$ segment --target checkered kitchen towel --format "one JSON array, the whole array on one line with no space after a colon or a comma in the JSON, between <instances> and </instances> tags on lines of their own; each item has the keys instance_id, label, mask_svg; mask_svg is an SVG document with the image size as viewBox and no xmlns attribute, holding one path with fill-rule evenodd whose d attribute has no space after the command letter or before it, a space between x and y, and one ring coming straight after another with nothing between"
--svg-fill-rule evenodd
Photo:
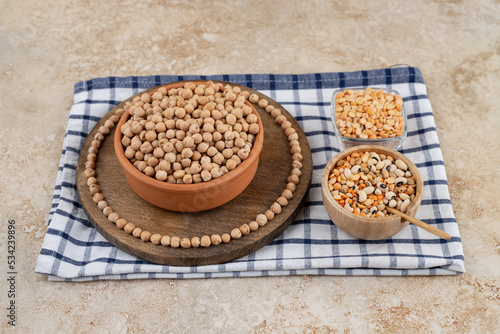
<instances>
[{"instance_id":1,"label":"checkered kitchen towel","mask_svg":"<svg viewBox=\"0 0 500 334\"><path fill-rule=\"evenodd\" d=\"M464 273L464 256L458 228L451 205L446 174L433 114L421 73L415 67L398 67L366 71L337 73L320 73L293 75L278 74L191 76L114 77L93 79L75 84L74 104L70 113L46 236L37 263L36 272L49 275L50 280L87 280L110 279L234 277L291 275L444 275ZM195 79L228 81L256 89L279 103L293 115L304 130L311 148L314 167L312 186L304 207L292 225L280 236L268 245L252 254L226 264L192 267L177 267L152 264L136 258L114 247L95 230L87 219L80 205L75 186L78 155L86 137L97 121L119 102L145 89L171 82ZM408 115L408 136L400 150L416 164L424 178L425 190L417 218L448 232L453 239L446 241L412 225L391 238L379 241L365 241L351 237L332 224L322 204L320 184L323 169L332 156L339 152L330 117L330 100L335 89L356 86L389 87L401 92Z\"/></svg>"}]
</instances>

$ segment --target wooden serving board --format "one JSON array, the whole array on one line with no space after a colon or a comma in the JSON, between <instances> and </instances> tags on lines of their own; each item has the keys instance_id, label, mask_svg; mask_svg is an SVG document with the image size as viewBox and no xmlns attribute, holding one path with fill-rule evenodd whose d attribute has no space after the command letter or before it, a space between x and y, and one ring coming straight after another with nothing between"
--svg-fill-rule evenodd
<instances>
[{"instance_id":1,"label":"wooden serving board","mask_svg":"<svg viewBox=\"0 0 500 334\"><path fill-rule=\"evenodd\" d=\"M233 229L254 220L257 214L264 213L281 194L285 188L292 169L292 157L288 140L283 130L266 111L255 105L263 121L265 138L257 172L252 182L239 196L222 206L208 211L193 213L181 213L165 210L148 203L136 194L128 184L123 171L117 160L113 145L114 127L101 144L96 165L96 176L106 201L121 217L150 232L168 236L189 237L228 233ZM89 135L82 148L77 168L77 188L83 209L93 226L113 245L126 252L146 261L158 264L180 266L187 266L217 264L227 262L249 254L265 246L281 234L293 221L303 206L310 187L313 168L310 148L304 133L294 118L280 105L266 96L248 87L240 86L244 90L257 94L262 98L266 98L272 105L280 109L297 131L302 150L303 160L302 176L293 197L279 215L257 230L239 239L206 248L175 248L144 242L123 231L110 222L93 201L87 185L84 173L87 153L94 135L107 118L114 114L116 109L124 107L122 102L100 120Z\"/></svg>"}]
</instances>

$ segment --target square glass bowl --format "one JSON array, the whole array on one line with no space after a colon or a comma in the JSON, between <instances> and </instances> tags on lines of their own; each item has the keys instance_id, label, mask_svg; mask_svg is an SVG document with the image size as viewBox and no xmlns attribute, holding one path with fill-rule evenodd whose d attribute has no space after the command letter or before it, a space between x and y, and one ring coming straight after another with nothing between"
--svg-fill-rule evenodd
<instances>
[{"instance_id":1,"label":"square glass bowl","mask_svg":"<svg viewBox=\"0 0 500 334\"><path fill-rule=\"evenodd\" d=\"M372 139L353 138L342 136L336 121L335 108L337 94L345 91L346 90L352 90L356 91L361 90L365 91L367 87L350 87L336 90L333 93L330 107L331 111L331 117L335 134L340 150L342 151L349 148L360 145L378 145L396 150L400 148L402 143L407 135L407 115L405 107L403 102L401 113L404 120L404 126L402 135L395 137ZM383 89L385 93L390 93L401 96L398 91L392 89L381 87L369 87L375 90Z\"/></svg>"}]
</instances>

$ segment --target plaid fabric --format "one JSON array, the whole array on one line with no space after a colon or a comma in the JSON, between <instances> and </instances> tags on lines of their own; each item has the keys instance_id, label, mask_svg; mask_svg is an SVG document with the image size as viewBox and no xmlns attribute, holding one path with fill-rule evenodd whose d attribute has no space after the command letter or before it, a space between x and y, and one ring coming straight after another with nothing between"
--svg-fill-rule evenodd
<instances>
[{"instance_id":1,"label":"plaid fabric","mask_svg":"<svg viewBox=\"0 0 500 334\"><path fill-rule=\"evenodd\" d=\"M416 67L400 67L367 71L336 73L319 73L295 75L276 74L238 75L120 77L98 78L76 84L74 104L71 109L54 194L47 232L38 260L36 272L49 275L50 280L87 280L110 279L236 277L290 275L440 275L460 274L464 272L464 256L458 228L451 205L446 174L432 110L421 73ZM258 90L284 106L297 120L305 132L311 148L314 166L312 186L304 208L291 226L273 242L254 253L226 264L192 267L179 267L156 265L138 259L114 247L95 230L85 216L76 192L76 166L79 153L85 139L97 121L119 102L147 88L175 81L196 79L219 80L237 83ZM402 95L408 115L408 135L400 151L416 164L424 178L425 190L417 218L446 231L453 237L449 242L411 225L391 238L379 241L365 241L351 237L332 224L322 204L320 185L322 171L329 159L339 151L332 126L329 108L333 90L339 88L356 86L387 87L398 90Z\"/></svg>"}]
</instances>

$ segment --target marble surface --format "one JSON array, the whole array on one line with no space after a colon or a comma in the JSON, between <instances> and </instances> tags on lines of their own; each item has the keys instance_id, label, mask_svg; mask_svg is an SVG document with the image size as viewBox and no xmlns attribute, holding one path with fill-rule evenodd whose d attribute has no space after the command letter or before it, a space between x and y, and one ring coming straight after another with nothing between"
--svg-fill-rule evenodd
<instances>
[{"instance_id":1,"label":"marble surface","mask_svg":"<svg viewBox=\"0 0 500 334\"><path fill-rule=\"evenodd\" d=\"M500 186L498 175L499 114L495 107L500 104L500 2L493 0L475 2L451 1L396 2L390 5L376 1L235 1L227 2L191 1L101 1L65 2L50 0L0 1L0 142L2 179L0 206L0 267L1 333L20 333L168 333L373 333L498 333L500 326L500 231L496 191ZM33 272L44 237L74 85L77 81L112 75L259 73L297 73L358 70L386 67L400 62L421 68L433 108L447 172L452 202L463 240L467 273L452 277L293 277L187 280L109 281L85 283L54 283ZM17 229L16 327L9 327L7 321L7 226L9 220L15 220Z\"/></svg>"}]
</instances>

